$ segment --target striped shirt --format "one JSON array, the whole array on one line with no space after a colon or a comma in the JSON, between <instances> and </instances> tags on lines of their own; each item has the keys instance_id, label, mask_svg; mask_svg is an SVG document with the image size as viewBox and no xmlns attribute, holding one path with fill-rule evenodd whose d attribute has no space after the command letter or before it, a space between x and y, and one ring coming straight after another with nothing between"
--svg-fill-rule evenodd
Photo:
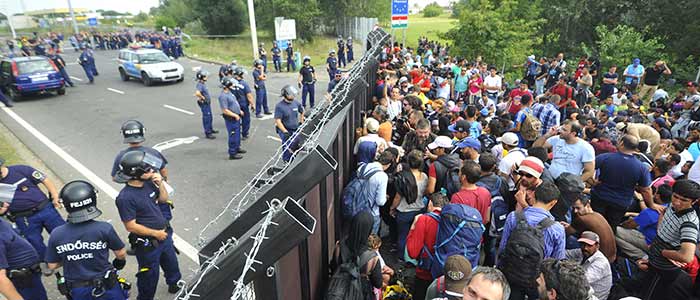
<instances>
[{"instance_id":1,"label":"striped shirt","mask_svg":"<svg viewBox=\"0 0 700 300\"><path fill-rule=\"evenodd\" d=\"M538 103L533 106L533 115L541 121L542 125L541 130L543 135L545 134L552 128L560 125L560 120L561 114L555 105L549 103L542 105Z\"/></svg>"},{"instance_id":2,"label":"striped shirt","mask_svg":"<svg viewBox=\"0 0 700 300\"><path fill-rule=\"evenodd\" d=\"M662 270L672 270L678 268L666 258L662 256L662 250L679 250L684 242L696 243L698 239L698 231L699 221L696 212L691 208L679 212L675 212L669 207L664 215L657 232L657 235L650 246L650 261L653 266Z\"/></svg>"}]
</instances>

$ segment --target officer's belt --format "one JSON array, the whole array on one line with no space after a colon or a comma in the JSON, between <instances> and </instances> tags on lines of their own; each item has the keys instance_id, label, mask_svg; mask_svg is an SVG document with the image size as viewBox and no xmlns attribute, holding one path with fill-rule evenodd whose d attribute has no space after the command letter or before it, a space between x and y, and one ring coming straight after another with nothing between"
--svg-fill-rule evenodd
<instances>
[{"instance_id":1,"label":"officer's belt","mask_svg":"<svg viewBox=\"0 0 700 300\"><path fill-rule=\"evenodd\" d=\"M47 206L51 201L50 199L46 199L33 208L16 212L8 212L9 217L14 218L24 217L28 217L33 215Z\"/></svg>"},{"instance_id":2,"label":"officer's belt","mask_svg":"<svg viewBox=\"0 0 700 300\"><path fill-rule=\"evenodd\" d=\"M6 272L7 276L9 279L18 278L26 276L30 276L35 273L40 273L41 269L38 263L27 267L20 268L14 269L10 269Z\"/></svg>"},{"instance_id":3,"label":"officer's belt","mask_svg":"<svg viewBox=\"0 0 700 300\"><path fill-rule=\"evenodd\" d=\"M66 283L69 289L87 287L93 287L97 285L97 282L101 282L105 285L107 289L111 289L116 284L118 280L118 276L115 271L111 271L108 278L100 277L96 278L92 280L78 281L70 281Z\"/></svg>"}]
</instances>

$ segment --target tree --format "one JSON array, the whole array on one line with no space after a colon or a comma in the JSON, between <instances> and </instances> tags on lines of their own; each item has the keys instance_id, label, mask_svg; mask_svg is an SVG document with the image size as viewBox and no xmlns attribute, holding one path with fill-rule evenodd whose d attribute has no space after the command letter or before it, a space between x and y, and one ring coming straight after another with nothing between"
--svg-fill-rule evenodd
<instances>
[{"instance_id":1,"label":"tree","mask_svg":"<svg viewBox=\"0 0 700 300\"><path fill-rule=\"evenodd\" d=\"M134 22L144 22L148 20L149 19L149 15L144 12L139 12L133 19Z\"/></svg>"},{"instance_id":2,"label":"tree","mask_svg":"<svg viewBox=\"0 0 700 300\"><path fill-rule=\"evenodd\" d=\"M618 25L611 30L602 24L595 27L595 32L598 40L596 44L598 48L599 58L602 64L603 68L615 64L622 71L631 62L633 58L639 58L644 65L650 66L658 60L668 58L662 53L665 47L657 38L645 39L643 34L628 26L624 25Z\"/></svg>"},{"instance_id":3,"label":"tree","mask_svg":"<svg viewBox=\"0 0 700 300\"><path fill-rule=\"evenodd\" d=\"M171 17L166 15L161 15L156 17L155 22L155 29L160 31L162 27L165 26L169 28L173 28L173 27L177 26L177 24L175 20Z\"/></svg>"},{"instance_id":4,"label":"tree","mask_svg":"<svg viewBox=\"0 0 700 300\"><path fill-rule=\"evenodd\" d=\"M442 14L444 9L435 2L434 2L425 6L423 10L422 11L424 17L428 18L432 17L436 17Z\"/></svg>"},{"instance_id":5,"label":"tree","mask_svg":"<svg viewBox=\"0 0 700 300\"><path fill-rule=\"evenodd\" d=\"M267 30L274 34L274 17L283 17L286 19L294 19L296 24L297 37L306 40L312 40L314 35L318 32L318 27L321 22L322 13L316 0L261 0L256 3L256 15L257 25L263 29Z\"/></svg>"},{"instance_id":6,"label":"tree","mask_svg":"<svg viewBox=\"0 0 700 300\"><path fill-rule=\"evenodd\" d=\"M248 19L246 6L242 0L191 0L187 2L187 7L192 10L194 14L203 24L208 34L215 35L232 35L241 33L245 28Z\"/></svg>"},{"instance_id":7,"label":"tree","mask_svg":"<svg viewBox=\"0 0 700 300\"><path fill-rule=\"evenodd\" d=\"M179 26L183 27L187 23L192 21L196 19L196 16L193 11L193 7L196 1L177 0L168 0L170 1L165 1L163 5L159 8L158 15L166 15L172 18L177 24Z\"/></svg>"}]
</instances>

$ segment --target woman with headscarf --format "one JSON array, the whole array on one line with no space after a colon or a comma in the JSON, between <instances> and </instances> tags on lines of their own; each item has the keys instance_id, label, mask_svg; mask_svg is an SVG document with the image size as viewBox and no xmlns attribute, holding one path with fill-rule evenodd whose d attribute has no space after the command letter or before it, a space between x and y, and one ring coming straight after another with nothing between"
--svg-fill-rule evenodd
<instances>
[{"instance_id":1,"label":"woman with headscarf","mask_svg":"<svg viewBox=\"0 0 700 300\"><path fill-rule=\"evenodd\" d=\"M368 243L368 239L372 231L374 220L372 215L368 210L358 213L352 220L348 235L345 239L336 243L333 259L331 263L331 268L334 273L343 264L358 261L365 262L360 267L363 289L366 293L366 299L371 299L373 296L373 288L381 288L383 284L382 275L382 269L375 252L369 249ZM368 261L366 257L371 257Z\"/></svg>"}]
</instances>

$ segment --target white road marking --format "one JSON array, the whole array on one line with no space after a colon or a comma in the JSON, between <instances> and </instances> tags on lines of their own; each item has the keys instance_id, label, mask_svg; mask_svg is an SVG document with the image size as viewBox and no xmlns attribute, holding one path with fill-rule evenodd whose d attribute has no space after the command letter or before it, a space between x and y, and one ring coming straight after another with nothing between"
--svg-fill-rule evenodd
<instances>
[{"instance_id":1,"label":"white road marking","mask_svg":"<svg viewBox=\"0 0 700 300\"><path fill-rule=\"evenodd\" d=\"M190 137L182 138L178 138L166 141L156 144L153 148L161 152L167 149L168 149L184 144L190 144L194 142L196 140L200 138L196 136L192 136Z\"/></svg>"},{"instance_id":2,"label":"white road marking","mask_svg":"<svg viewBox=\"0 0 700 300\"><path fill-rule=\"evenodd\" d=\"M180 108L165 104L164 103L163 107L177 111L190 115L194 115L194 113Z\"/></svg>"},{"instance_id":3,"label":"white road marking","mask_svg":"<svg viewBox=\"0 0 700 300\"><path fill-rule=\"evenodd\" d=\"M269 120L274 118L274 115L264 115L260 118L256 118L256 120Z\"/></svg>"},{"instance_id":4,"label":"white road marking","mask_svg":"<svg viewBox=\"0 0 700 300\"><path fill-rule=\"evenodd\" d=\"M107 88L107 90L120 94L125 94L125 92L123 91L111 88Z\"/></svg>"},{"instance_id":5,"label":"white road marking","mask_svg":"<svg viewBox=\"0 0 700 300\"><path fill-rule=\"evenodd\" d=\"M279 137L269 136L268 134L267 138L280 142L282 142L282 141Z\"/></svg>"},{"instance_id":6,"label":"white road marking","mask_svg":"<svg viewBox=\"0 0 700 300\"><path fill-rule=\"evenodd\" d=\"M109 184L69 154L30 124L18 115L12 110L6 107L1 107L5 112L19 124L46 146L75 169L112 199L112 201L116 198L119 192ZM197 249L177 235L178 234L173 233L173 241L178 250L199 265L199 257Z\"/></svg>"},{"instance_id":7,"label":"white road marking","mask_svg":"<svg viewBox=\"0 0 700 300\"><path fill-rule=\"evenodd\" d=\"M84 80L82 79L77 77L71 76L70 77L71 79L76 80L81 82Z\"/></svg>"},{"instance_id":8,"label":"white road marking","mask_svg":"<svg viewBox=\"0 0 700 300\"><path fill-rule=\"evenodd\" d=\"M70 62L72 63L67 63L65 64L66 66L71 65L78 65L78 63L76 62Z\"/></svg>"}]
</instances>

